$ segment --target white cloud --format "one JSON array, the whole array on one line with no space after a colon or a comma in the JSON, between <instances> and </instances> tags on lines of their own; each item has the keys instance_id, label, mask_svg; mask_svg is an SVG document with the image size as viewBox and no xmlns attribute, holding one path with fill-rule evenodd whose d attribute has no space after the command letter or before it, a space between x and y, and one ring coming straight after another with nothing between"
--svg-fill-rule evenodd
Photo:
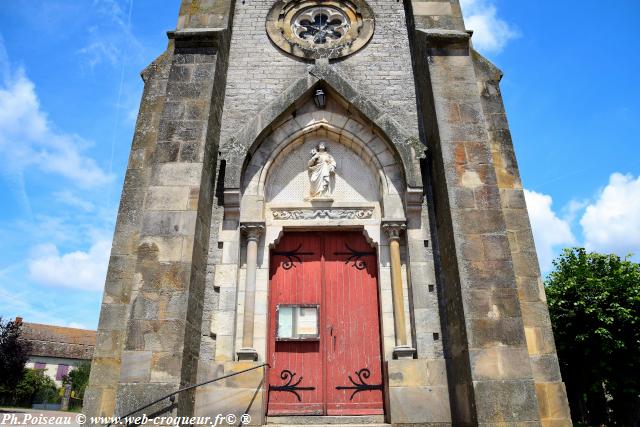
<instances>
[{"instance_id":1,"label":"white cloud","mask_svg":"<svg viewBox=\"0 0 640 427\"><path fill-rule=\"evenodd\" d=\"M113 65L117 64L120 52L111 42L106 42L96 41L78 50L78 54L84 56L86 64L92 69L96 66L104 62L107 62Z\"/></svg>"},{"instance_id":2,"label":"white cloud","mask_svg":"<svg viewBox=\"0 0 640 427\"><path fill-rule=\"evenodd\" d=\"M45 112L41 110L34 83L29 80L22 68L13 73L9 72L0 83L0 160L3 164L3 170L11 175L19 174L32 166L44 172L60 175L81 186L91 187L108 183L114 178L105 172L94 160L82 152L90 144L78 136L58 131L49 121ZM0 59L5 51L0 39Z\"/></svg>"},{"instance_id":3,"label":"white cloud","mask_svg":"<svg viewBox=\"0 0 640 427\"><path fill-rule=\"evenodd\" d=\"M588 206L580 221L583 230L585 241L585 246L587 250L609 253L613 252L623 257L629 253L640 254L640 177L635 178L631 175L626 175L615 173L610 176L608 185L601 191L596 201Z\"/></svg>"},{"instance_id":4,"label":"white cloud","mask_svg":"<svg viewBox=\"0 0 640 427\"><path fill-rule=\"evenodd\" d=\"M12 319L17 316L22 317L25 322L39 323L81 328L83 329L96 328L99 307L100 303L93 294L88 296L76 294L72 296L66 295L60 299L54 294L57 290L30 289L24 286L19 286L0 284L0 313L3 319Z\"/></svg>"},{"instance_id":5,"label":"white cloud","mask_svg":"<svg viewBox=\"0 0 640 427\"><path fill-rule=\"evenodd\" d=\"M559 248L575 244L575 238L571 230L570 223L558 217L552 208L552 200L551 196L524 189L524 191L541 269L543 273L549 270L552 266L552 262Z\"/></svg>"},{"instance_id":6,"label":"white cloud","mask_svg":"<svg viewBox=\"0 0 640 427\"><path fill-rule=\"evenodd\" d=\"M95 205L92 203L77 196L69 190L63 190L65 191L55 192L53 195L57 200L70 206L78 208L86 212L90 212L95 209Z\"/></svg>"},{"instance_id":7,"label":"white cloud","mask_svg":"<svg viewBox=\"0 0 640 427\"><path fill-rule=\"evenodd\" d=\"M114 21L118 26L123 27L127 26L126 20L125 13L123 9L120 5L118 1L114 0L94 0L93 3L94 6L98 12ZM127 5L130 9L131 4Z\"/></svg>"},{"instance_id":8,"label":"white cloud","mask_svg":"<svg viewBox=\"0 0 640 427\"><path fill-rule=\"evenodd\" d=\"M474 31L473 40L474 46L481 51L491 53L500 53L509 41L519 36L519 32L509 24L498 16L497 9L492 0L461 0L461 5L465 19L466 27Z\"/></svg>"},{"instance_id":9,"label":"white cloud","mask_svg":"<svg viewBox=\"0 0 640 427\"><path fill-rule=\"evenodd\" d=\"M83 323L73 322L69 322L67 326L68 327L72 328L85 329L91 329L88 327Z\"/></svg>"},{"instance_id":10,"label":"white cloud","mask_svg":"<svg viewBox=\"0 0 640 427\"><path fill-rule=\"evenodd\" d=\"M140 58L144 47L132 31L131 22L131 16L133 4L133 0L93 0L93 10L97 14L98 24L87 28L86 36L88 40L86 45L76 52L83 60L81 64L83 68L88 67L92 72L94 67L100 64L107 64L114 66L128 61L133 57Z\"/></svg>"},{"instance_id":11,"label":"white cloud","mask_svg":"<svg viewBox=\"0 0 640 427\"><path fill-rule=\"evenodd\" d=\"M563 207L562 212L564 220L571 224L573 224L577 216L589 205L589 199L582 200L572 199L568 204Z\"/></svg>"},{"instance_id":12,"label":"white cloud","mask_svg":"<svg viewBox=\"0 0 640 427\"><path fill-rule=\"evenodd\" d=\"M98 291L103 289L106 275L111 245L110 241L103 239L95 242L87 252L77 251L61 254L56 246L52 244L39 245L34 250L28 264L29 275L31 279L40 284L54 287L78 289L93 291Z\"/></svg>"},{"instance_id":13,"label":"white cloud","mask_svg":"<svg viewBox=\"0 0 640 427\"><path fill-rule=\"evenodd\" d=\"M0 81L3 81L9 78L10 74L8 55L6 50L4 46L4 40L1 33L0 35Z\"/></svg>"}]
</instances>

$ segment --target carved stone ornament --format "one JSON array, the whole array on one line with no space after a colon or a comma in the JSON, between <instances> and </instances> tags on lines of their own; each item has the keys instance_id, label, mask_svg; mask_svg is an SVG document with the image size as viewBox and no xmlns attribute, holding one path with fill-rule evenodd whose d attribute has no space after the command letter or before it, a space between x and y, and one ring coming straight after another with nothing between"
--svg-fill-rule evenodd
<instances>
[{"instance_id":1,"label":"carved stone ornament","mask_svg":"<svg viewBox=\"0 0 640 427\"><path fill-rule=\"evenodd\" d=\"M305 59L311 60L321 58L333 59L349 55L366 45L373 35L374 27L374 14L364 0L295 0L275 2L268 15L266 25L267 34L274 44L287 53Z\"/></svg>"},{"instance_id":2,"label":"carved stone ornament","mask_svg":"<svg viewBox=\"0 0 640 427\"><path fill-rule=\"evenodd\" d=\"M260 236L264 233L265 227L263 223L243 223L240 227L241 231L247 236L247 240L259 240Z\"/></svg>"},{"instance_id":3,"label":"carved stone ornament","mask_svg":"<svg viewBox=\"0 0 640 427\"><path fill-rule=\"evenodd\" d=\"M272 215L275 220L304 220L327 219L369 219L373 218L374 208L336 208L338 209L298 208L293 209L285 208L271 208Z\"/></svg>"},{"instance_id":4,"label":"carved stone ornament","mask_svg":"<svg viewBox=\"0 0 640 427\"><path fill-rule=\"evenodd\" d=\"M327 149L324 143L320 143L317 147L310 151L311 157L308 163L308 168L310 183L310 199L325 199L331 197L332 187L332 179L336 169L336 162L332 155L328 153Z\"/></svg>"},{"instance_id":5,"label":"carved stone ornament","mask_svg":"<svg viewBox=\"0 0 640 427\"><path fill-rule=\"evenodd\" d=\"M389 222L383 224L382 227L385 232L390 240L400 240L400 235L402 231L406 230L406 224L399 222Z\"/></svg>"}]
</instances>

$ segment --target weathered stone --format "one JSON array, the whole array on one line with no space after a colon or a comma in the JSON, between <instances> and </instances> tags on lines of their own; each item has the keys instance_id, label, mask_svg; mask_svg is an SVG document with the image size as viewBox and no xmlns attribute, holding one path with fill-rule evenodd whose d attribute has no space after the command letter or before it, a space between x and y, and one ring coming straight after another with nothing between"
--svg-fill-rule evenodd
<instances>
[{"instance_id":1,"label":"weathered stone","mask_svg":"<svg viewBox=\"0 0 640 427\"><path fill-rule=\"evenodd\" d=\"M111 331L101 330L96 333L96 349L93 354L93 358L106 357L104 358L113 357L117 357L121 348L123 332L121 331Z\"/></svg>"},{"instance_id":2,"label":"weathered stone","mask_svg":"<svg viewBox=\"0 0 640 427\"><path fill-rule=\"evenodd\" d=\"M117 391L115 411L108 415L122 416L138 408L148 404L176 390L178 386L171 384L152 384L121 383ZM160 416L166 416L175 415L176 405L167 398L150 407L145 409L145 413Z\"/></svg>"},{"instance_id":3,"label":"weathered stone","mask_svg":"<svg viewBox=\"0 0 640 427\"><path fill-rule=\"evenodd\" d=\"M493 348L478 350L472 350L470 355L471 359L472 369L476 372L478 380L501 380L516 377L528 377L531 373L531 369L528 363L528 354L525 348Z\"/></svg>"},{"instance_id":4,"label":"weathered stone","mask_svg":"<svg viewBox=\"0 0 640 427\"><path fill-rule=\"evenodd\" d=\"M196 186L200 185L202 164L200 163L163 163L155 166L152 180L155 185L171 186L172 185L180 186L185 185Z\"/></svg>"},{"instance_id":5,"label":"weathered stone","mask_svg":"<svg viewBox=\"0 0 640 427\"><path fill-rule=\"evenodd\" d=\"M569 410L566 404L566 391L563 383L556 382L554 383L536 383L536 390L540 407L540 412L543 419L554 419L565 420L570 418Z\"/></svg>"},{"instance_id":6,"label":"weathered stone","mask_svg":"<svg viewBox=\"0 0 640 427\"><path fill-rule=\"evenodd\" d=\"M140 382L145 383L150 380L150 375L152 355L152 351L124 351L122 354L120 374L120 382L128 383L133 382Z\"/></svg>"},{"instance_id":7,"label":"weathered stone","mask_svg":"<svg viewBox=\"0 0 640 427\"><path fill-rule=\"evenodd\" d=\"M393 387L389 388L390 418L392 425L434 423L451 423L451 415L449 407L449 396L447 387L438 386L424 387Z\"/></svg>"},{"instance_id":8,"label":"weathered stone","mask_svg":"<svg viewBox=\"0 0 640 427\"><path fill-rule=\"evenodd\" d=\"M476 401L478 416L478 423L514 422L539 421L539 416L538 404L533 385L533 380L524 380L520 381L482 381L474 382L474 391L484 398Z\"/></svg>"},{"instance_id":9,"label":"weathered stone","mask_svg":"<svg viewBox=\"0 0 640 427\"><path fill-rule=\"evenodd\" d=\"M470 348L488 348L498 346L525 346L525 341L524 332L520 318L510 318L486 319L474 319L469 321L471 335L469 339Z\"/></svg>"},{"instance_id":10,"label":"weathered stone","mask_svg":"<svg viewBox=\"0 0 640 427\"><path fill-rule=\"evenodd\" d=\"M387 376L388 374L389 387L402 387L425 386L432 385L428 383L427 364L425 360L392 360L387 362Z\"/></svg>"},{"instance_id":11,"label":"weathered stone","mask_svg":"<svg viewBox=\"0 0 640 427\"><path fill-rule=\"evenodd\" d=\"M246 245L239 232L239 220L266 223L268 239L257 243L253 343L260 360L268 360L270 249L289 227L364 228L376 249L383 355L387 368L386 415L396 425L567 425L570 420L561 380L521 182L499 88L500 70L472 50L458 1L368 1L376 27L368 44L359 53L331 63L324 58L310 65L275 50L264 30L272 1L235 2L207 0L184 0L166 52L143 72L145 86L119 212L99 327L95 371L85 403L89 414L121 414L178 387L248 366L232 361L241 342L245 305ZM361 163L339 156L337 174L355 189L345 201L336 198L321 209L372 209L371 217L273 225L269 216L273 194L306 184L305 157L294 150L315 139L326 139ZM151 409L188 415L251 414L255 425L263 422L266 383L257 369L178 397L177 407L166 401ZM395 258L395 294L402 294L403 313L394 313L388 240L379 226L382 220L399 220L409 227L401 238L400 261ZM392 361L398 329L409 330L407 342L417 349L417 359ZM282 199L290 208L314 207L302 196ZM317 88L324 89L328 104L322 110L312 100ZM274 192L269 179L289 176ZM294 160L304 167L295 172Z\"/></svg>"},{"instance_id":12,"label":"weathered stone","mask_svg":"<svg viewBox=\"0 0 640 427\"><path fill-rule=\"evenodd\" d=\"M148 191L147 200L147 209L150 210L169 211L184 210L187 208L187 202L189 195L189 193L185 191L185 188L176 186L172 187L166 186L151 186Z\"/></svg>"},{"instance_id":13,"label":"weathered stone","mask_svg":"<svg viewBox=\"0 0 640 427\"><path fill-rule=\"evenodd\" d=\"M100 314L99 324L102 331L116 331L124 329L124 326L126 322L126 318L125 314L127 309L126 305L122 304L103 304Z\"/></svg>"},{"instance_id":14,"label":"weathered stone","mask_svg":"<svg viewBox=\"0 0 640 427\"><path fill-rule=\"evenodd\" d=\"M532 373L537 382L547 382L552 383L557 382L561 382L561 379L558 359L555 353L545 354L530 357Z\"/></svg>"},{"instance_id":15,"label":"weathered stone","mask_svg":"<svg viewBox=\"0 0 640 427\"><path fill-rule=\"evenodd\" d=\"M164 211L148 211L145 215L142 230L143 235L148 236L170 236L193 235L195 231L196 212L190 211L179 212L173 211L168 212Z\"/></svg>"},{"instance_id":16,"label":"weathered stone","mask_svg":"<svg viewBox=\"0 0 640 427\"><path fill-rule=\"evenodd\" d=\"M150 374L150 382L154 383L173 382L180 379L180 354L169 352L154 352L152 356Z\"/></svg>"},{"instance_id":17,"label":"weathered stone","mask_svg":"<svg viewBox=\"0 0 640 427\"><path fill-rule=\"evenodd\" d=\"M475 289L470 291L469 296L469 317L477 319L496 319L520 316L520 310L518 302L518 295L516 289L502 288L491 288L489 289Z\"/></svg>"}]
</instances>

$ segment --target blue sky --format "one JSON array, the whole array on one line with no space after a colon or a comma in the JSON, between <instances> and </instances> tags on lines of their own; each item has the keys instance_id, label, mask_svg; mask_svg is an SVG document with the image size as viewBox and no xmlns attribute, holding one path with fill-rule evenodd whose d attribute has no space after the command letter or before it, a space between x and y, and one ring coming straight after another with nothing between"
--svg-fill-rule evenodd
<instances>
[{"instance_id":1,"label":"blue sky","mask_svg":"<svg viewBox=\"0 0 640 427\"><path fill-rule=\"evenodd\" d=\"M96 328L115 217L142 87L139 72L166 48L166 30L174 29L180 0L11 0L0 4L0 204L0 317L23 316L27 321ZM474 45L506 72L502 86L543 269L548 272L552 259L564 246L583 245L602 252L640 253L640 235L639 86L632 74L640 65L640 60L632 45L640 6L637 1L621 0L607 5L591 0L576 2L538 1L462 0L468 27L475 30Z\"/></svg>"}]
</instances>

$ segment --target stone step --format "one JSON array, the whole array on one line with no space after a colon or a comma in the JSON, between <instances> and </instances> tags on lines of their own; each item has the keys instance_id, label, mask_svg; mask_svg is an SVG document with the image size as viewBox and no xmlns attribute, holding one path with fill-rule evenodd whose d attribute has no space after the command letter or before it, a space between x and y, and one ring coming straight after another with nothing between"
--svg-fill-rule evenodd
<instances>
[{"instance_id":1,"label":"stone step","mask_svg":"<svg viewBox=\"0 0 640 427\"><path fill-rule=\"evenodd\" d=\"M298 426L307 426L328 425L336 427L342 426L355 427L363 426L372 427L391 426L385 423L383 415L366 415L364 416L275 416L267 417L267 425L274 427L279 426L293 427Z\"/></svg>"},{"instance_id":2,"label":"stone step","mask_svg":"<svg viewBox=\"0 0 640 427\"><path fill-rule=\"evenodd\" d=\"M273 424L269 423L268 426L273 427L306 427L310 425L320 426L321 425L326 425L334 427L391 427L391 424L378 424L380 423L372 424Z\"/></svg>"}]
</instances>

